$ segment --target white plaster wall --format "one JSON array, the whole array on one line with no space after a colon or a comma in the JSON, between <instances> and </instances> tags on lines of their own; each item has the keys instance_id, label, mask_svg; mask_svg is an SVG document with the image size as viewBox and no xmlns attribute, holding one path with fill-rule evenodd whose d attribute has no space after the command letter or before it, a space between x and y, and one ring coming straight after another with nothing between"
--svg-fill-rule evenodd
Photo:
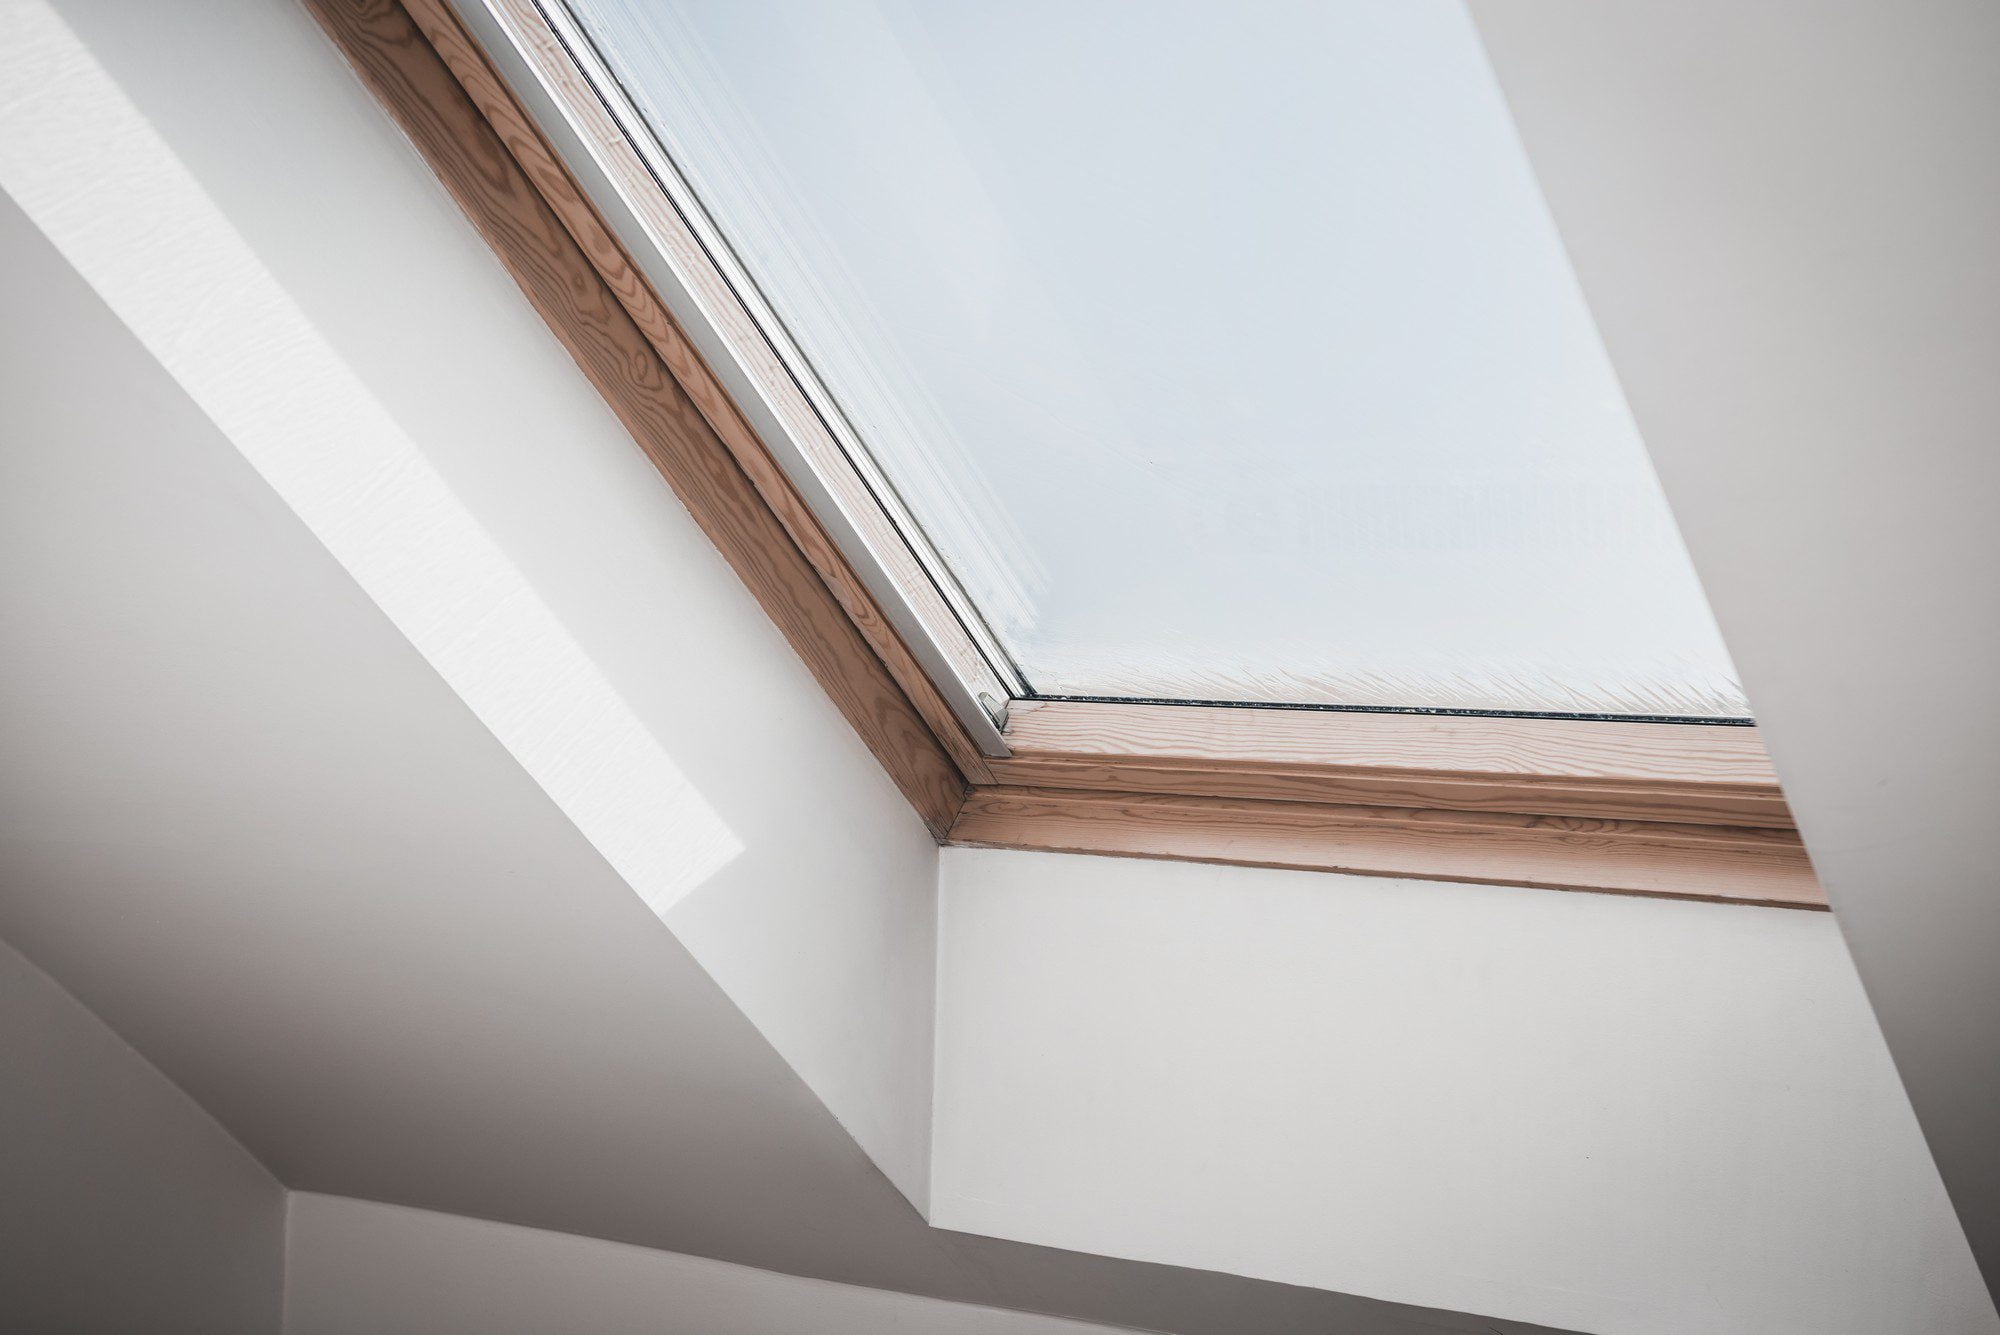
<instances>
[{"instance_id":1,"label":"white plaster wall","mask_svg":"<svg viewBox=\"0 0 2000 1335\"><path fill-rule=\"evenodd\" d=\"M298 510L17 207L0 199L0 290L34 321L0 321L0 758L0 931L213 1112L289 1186L501 1220L861 1285L1189 1335L1382 1335L1386 1332L1526 1330L1512 1322L931 1229L581 828L589 788L544 784L532 736L501 744L519 717L491 707L504 672L458 691L464 664L390 616L431 586L393 580L395 550L345 568ZM868 1004L931 990L929 935L914 950L922 978L863 979L829 1001L828 1031L874 1023ZM727 788L696 782L700 797L745 837L743 850L680 905L694 908L756 858L773 825L738 820ZM840 954L867 925L825 928L830 960L801 962L806 999L868 962ZM805 952L815 916L855 913L851 879L768 928ZM805 870L870 837L865 826L795 852ZM258 353L243 360L243 380L283 401L290 387ZM358 526L393 519L408 490L383 488ZM171 264L185 235L163 222L146 257ZM915 912L895 932L930 932L929 883ZM886 917L908 880L862 900ZM897 1043L871 1034L855 1060L898 1053ZM108 140L92 150L99 165L126 147ZM850 812L836 787L822 812ZM341 497L305 491L306 510ZM352 464L335 438L330 466Z\"/></svg>"},{"instance_id":2,"label":"white plaster wall","mask_svg":"<svg viewBox=\"0 0 2000 1335\"><path fill-rule=\"evenodd\" d=\"M294 1193L289 1200L285 1335L542 1335L556 1331L586 1331L593 1335L1089 1335L1111 1327L791 1276L713 1260L570 1235L326 1195Z\"/></svg>"},{"instance_id":3,"label":"white plaster wall","mask_svg":"<svg viewBox=\"0 0 2000 1335\"><path fill-rule=\"evenodd\" d=\"M108 1335L139 1330L166 1335L278 1335L284 1272L285 1194L275 1179L202 1109L73 997L4 942L0 942L0 1331Z\"/></svg>"},{"instance_id":4,"label":"white plaster wall","mask_svg":"<svg viewBox=\"0 0 2000 1335\"><path fill-rule=\"evenodd\" d=\"M2000 67L2000 7L1987 0L1473 0L1473 10L1544 190L1731 650L1890 1047L1990 1281L2000 1276L2000 802L2000 523Z\"/></svg>"},{"instance_id":5,"label":"white plaster wall","mask_svg":"<svg viewBox=\"0 0 2000 1335\"><path fill-rule=\"evenodd\" d=\"M947 850L943 861L939 1084L932 1220L941 1227L1220 1270L1611 1335L1960 1335L2000 1330L1830 916L1793 911L1240 868L979 850Z\"/></svg>"},{"instance_id":6,"label":"white plaster wall","mask_svg":"<svg viewBox=\"0 0 2000 1335\"><path fill-rule=\"evenodd\" d=\"M105 0L10 0L0 182L505 746L669 925L900 1188L921 1206L928 1160L935 847L887 778L592 390L439 185L304 11L289 0L207 0L156 6Z\"/></svg>"}]
</instances>

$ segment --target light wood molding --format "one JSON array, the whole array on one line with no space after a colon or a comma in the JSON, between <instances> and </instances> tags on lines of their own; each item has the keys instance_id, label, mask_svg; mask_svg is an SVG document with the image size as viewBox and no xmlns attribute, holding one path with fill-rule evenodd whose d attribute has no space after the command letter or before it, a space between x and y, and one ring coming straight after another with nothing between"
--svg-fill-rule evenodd
<instances>
[{"instance_id":1,"label":"light wood molding","mask_svg":"<svg viewBox=\"0 0 2000 1335\"><path fill-rule=\"evenodd\" d=\"M306 0L312 11L414 143L583 370L938 838L960 844L1178 859L1815 908L1826 907L1755 728L1033 700L1013 701L1006 760L985 757L846 555L445 0ZM594 128L618 171L645 170L609 120ZM543 78L562 78L561 51L545 40L530 54ZM911 586L908 600L925 617L950 616L935 590ZM899 591L923 574L901 566L893 543L885 568ZM533 15L520 0L500 0L519 23ZM801 449L839 448L829 436Z\"/></svg>"},{"instance_id":2,"label":"light wood molding","mask_svg":"<svg viewBox=\"0 0 2000 1335\"><path fill-rule=\"evenodd\" d=\"M1016 704L1007 734L1015 756L990 764L996 782L1012 785L1569 816L1791 828L1793 823L1755 727L1043 701Z\"/></svg>"},{"instance_id":3,"label":"light wood molding","mask_svg":"<svg viewBox=\"0 0 2000 1335\"><path fill-rule=\"evenodd\" d=\"M403 0L408 13L586 255L604 285L627 312L677 382L736 461L797 548L820 577L968 782L991 782L982 755L868 588L766 447L575 180L444 0ZM623 148L628 171L642 175L645 167L608 121L601 128ZM719 293L710 302L718 310L727 305ZM670 225L664 217L654 220L660 229Z\"/></svg>"},{"instance_id":4,"label":"light wood molding","mask_svg":"<svg viewBox=\"0 0 2000 1335\"><path fill-rule=\"evenodd\" d=\"M728 418L713 402L706 413L683 387L682 374L699 360L545 146L445 8L415 0L431 24L427 31L398 0L308 0L309 8L430 165L554 332L934 833L947 832L963 799L967 778L939 738L950 711L919 707L884 660L909 658L857 581L833 592L844 564L780 474L759 486L711 424L710 413ZM831 578L808 557L809 548L835 572ZM488 113L501 114L506 128L497 131ZM460 76L479 89L477 105ZM431 33L455 58L448 64ZM784 518L769 498L783 496Z\"/></svg>"},{"instance_id":5,"label":"light wood molding","mask_svg":"<svg viewBox=\"0 0 2000 1335\"><path fill-rule=\"evenodd\" d=\"M1822 910L1827 903L1796 833L1782 830L1168 795L985 786L970 793L950 836L959 845L1145 857L1436 880L1479 882Z\"/></svg>"},{"instance_id":6,"label":"light wood molding","mask_svg":"<svg viewBox=\"0 0 2000 1335\"><path fill-rule=\"evenodd\" d=\"M522 56L592 145L593 156L637 221L699 303L788 440L796 445L838 512L957 676L1001 700L1010 694L908 543L914 522L896 523L882 508L882 497L894 495L886 481L859 471L866 452L844 448L818 410L760 330L711 254L661 188L644 159L577 70L530 0L496 0L492 7L521 42ZM406 7L567 225L743 468L972 783L989 781L980 751L838 545L621 244L590 198L444 0L404 0Z\"/></svg>"}]
</instances>

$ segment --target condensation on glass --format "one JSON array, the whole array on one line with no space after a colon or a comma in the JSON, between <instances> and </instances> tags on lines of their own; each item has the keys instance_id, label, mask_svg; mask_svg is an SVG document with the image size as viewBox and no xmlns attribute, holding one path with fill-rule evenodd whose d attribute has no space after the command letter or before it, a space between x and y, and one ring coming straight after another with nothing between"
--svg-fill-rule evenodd
<instances>
[{"instance_id":1,"label":"condensation on glass","mask_svg":"<svg viewBox=\"0 0 2000 1335\"><path fill-rule=\"evenodd\" d=\"M1748 714L1740 688L1469 18L1457 0L965 4L955 0L571 0L571 8L878 463L1037 695L1731 718Z\"/></svg>"}]
</instances>

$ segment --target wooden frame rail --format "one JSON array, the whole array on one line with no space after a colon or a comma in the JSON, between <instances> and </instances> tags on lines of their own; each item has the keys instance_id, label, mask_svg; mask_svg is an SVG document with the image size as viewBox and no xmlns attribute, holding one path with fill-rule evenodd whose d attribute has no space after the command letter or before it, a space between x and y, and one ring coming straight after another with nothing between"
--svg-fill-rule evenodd
<instances>
[{"instance_id":1,"label":"wooden frame rail","mask_svg":"<svg viewBox=\"0 0 2000 1335\"><path fill-rule=\"evenodd\" d=\"M951 842L972 846L1093 853L1403 877L1814 908L1825 904L1795 832L1772 829L1230 798L991 786L973 789L951 832Z\"/></svg>"},{"instance_id":2,"label":"wooden frame rail","mask_svg":"<svg viewBox=\"0 0 2000 1335\"><path fill-rule=\"evenodd\" d=\"M1788 828L1792 821L1755 728L1523 718L1386 714L1029 701L1015 707L1008 734L1014 755L988 764L996 782L1012 785L1245 798Z\"/></svg>"},{"instance_id":3,"label":"wooden frame rail","mask_svg":"<svg viewBox=\"0 0 2000 1335\"><path fill-rule=\"evenodd\" d=\"M1086 852L1818 908L1826 905L1755 728L1026 700L1012 702L1004 758L985 755L863 578L509 86L445 0L306 0L316 17L415 145L585 372L939 840L970 845Z\"/></svg>"}]
</instances>

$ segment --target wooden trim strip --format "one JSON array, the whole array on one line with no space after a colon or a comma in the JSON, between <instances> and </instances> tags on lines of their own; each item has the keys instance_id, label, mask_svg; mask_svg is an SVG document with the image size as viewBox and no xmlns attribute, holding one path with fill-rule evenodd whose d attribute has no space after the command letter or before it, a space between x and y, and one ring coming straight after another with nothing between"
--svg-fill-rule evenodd
<instances>
[{"instance_id":1,"label":"wooden trim strip","mask_svg":"<svg viewBox=\"0 0 2000 1335\"><path fill-rule=\"evenodd\" d=\"M806 558L969 782L991 782L982 754L848 560L751 426L542 133L444 0L402 0L410 16L589 259L600 278L648 340L672 376L697 407Z\"/></svg>"},{"instance_id":2,"label":"wooden trim strip","mask_svg":"<svg viewBox=\"0 0 2000 1335\"><path fill-rule=\"evenodd\" d=\"M1676 821L1789 829L1794 824L1755 728L1739 727L1044 701L1016 703L1007 733L1014 757L990 763L995 780L1006 785L1492 812L1521 812L1617 820Z\"/></svg>"},{"instance_id":3,"label":"wooden trim strip","mask_svg":"<svg viewBox=\"0 0 2000 1335\"><path fill-rule=\"evenodd\" d=\"M457 77L465 69L479 82L492 76L469 43L456 46L457 70L449 65L398 0L307 0L311 11L416 146L554 332L928 825L939 836L949 828L963 799L967 778L934 732L932 710L918 707L882 656L895 639L871 601L837 596L825 574L802 552L797 527L825 560L831 547L794 494L787 524L758 485L710 423L710 414L728 418L715 401L705 411L688 394L669 359L700 363L661 309L649 303L634 270L589 209L542 156L533 180L513 150L540 141L522 117L504 141ZM431 4L428 14L450 44L465 41L442 26L449 15ZM547 200L550 189L570 200L567 216L559 216ZM571 225L589 237L596 251L585 251ZM481 83L488 106L496 105L493 87Z\"/></svg>"},{"instance_id":4,"label":"wooden trim strip","mask_svg":"<svg viewBox=\"0 0 2000 1335\"><path fill-rule=\"evenodd\" d=\"M971 782L987 782L982 751L888 618L881 604L665 304L590 197L446 0L404 0L405 5L599 269L792 535ZM846 517L862 545L959 677L1004 700L1010 689L995 676L916 556L752 320L729 283L654 179L640 153L605 110L528 0L499 0L492 11L522 45L522 55L591 145L601 170L698 300L756 388L749 391L766 401L827 492L827 502Z\"/></svg>"},{"instance_id":5,"label":"wooden trim strip","mask_svg":"<svg viewBox=\"0 0 2000 1335\"><path fill-rule=\"evenodd\" d=\"M1777 830L1179 796L985 786L970 793L948 840L955 845L1146 857L1434 880L1477 882L1823 910L1828 904L1796 834Z\"/></svg>"}]
</instances>

